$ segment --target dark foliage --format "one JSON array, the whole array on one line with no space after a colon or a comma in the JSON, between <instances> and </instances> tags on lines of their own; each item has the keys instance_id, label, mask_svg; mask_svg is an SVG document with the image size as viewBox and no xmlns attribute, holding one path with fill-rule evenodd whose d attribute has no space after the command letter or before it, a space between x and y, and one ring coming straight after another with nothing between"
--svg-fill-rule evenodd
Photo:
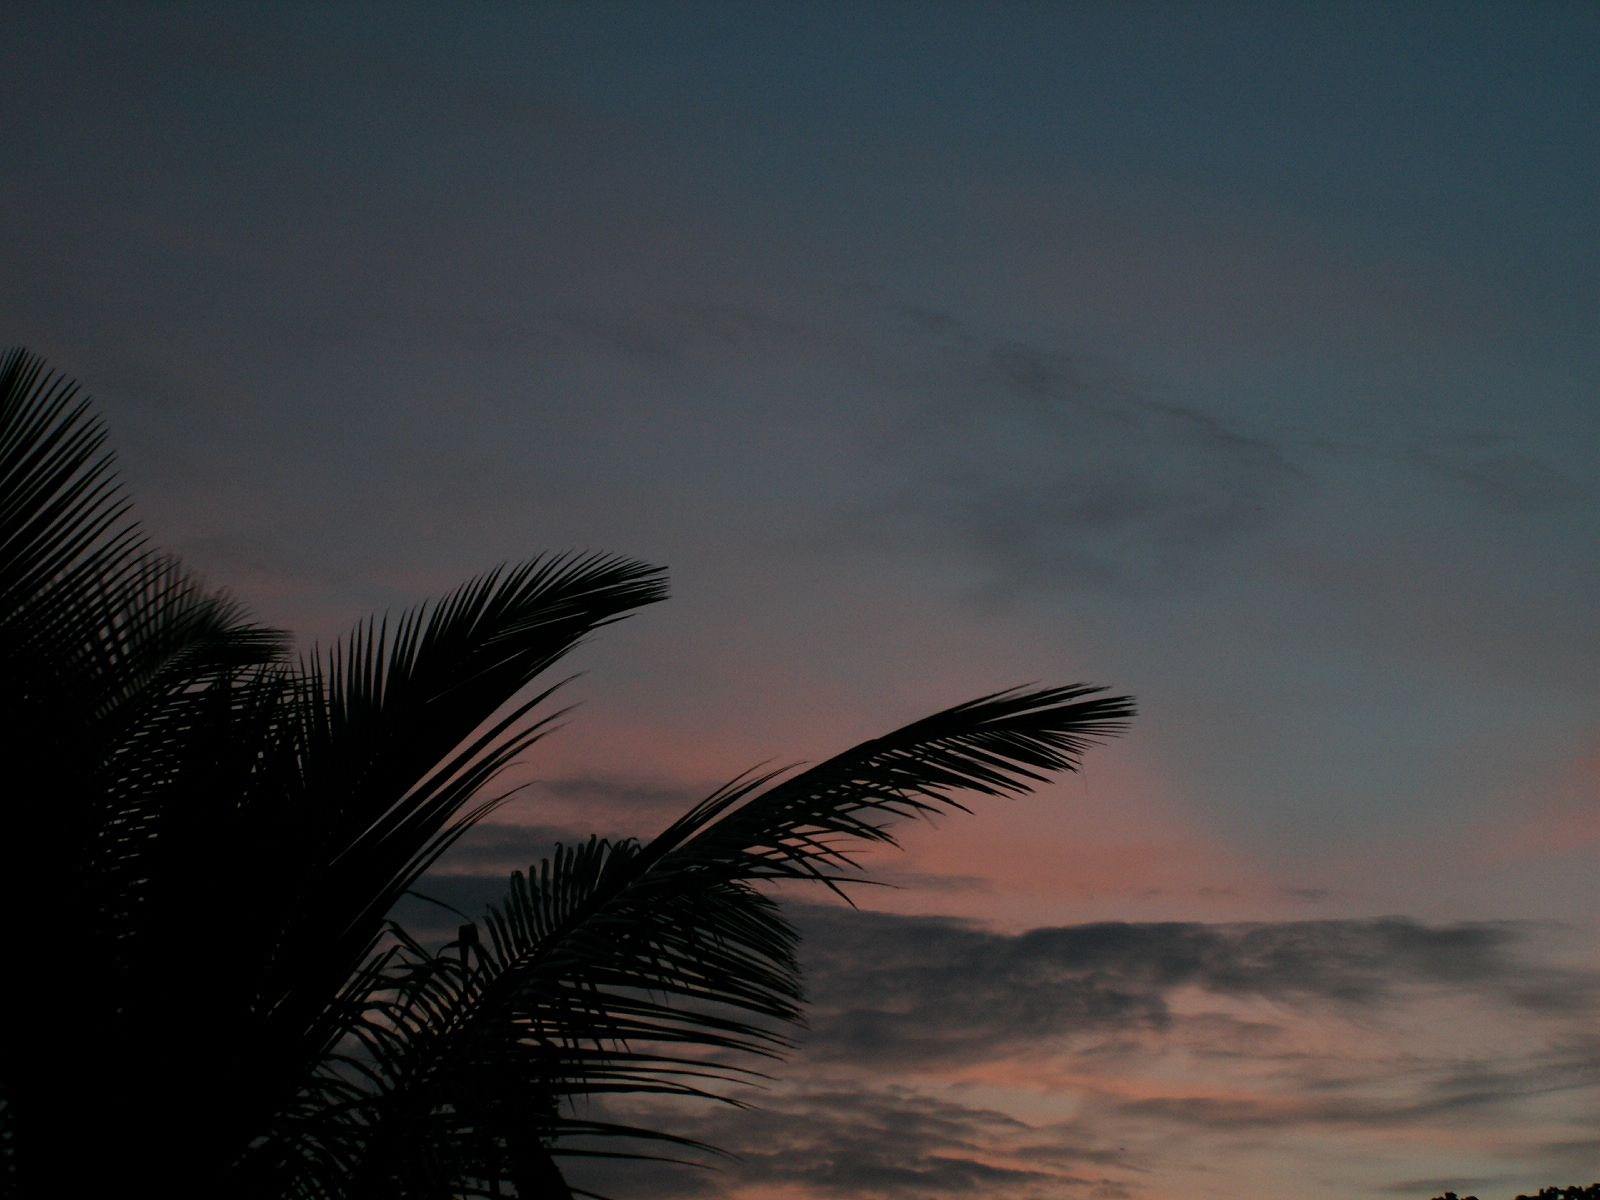
<instances>
[{"instance_id":1,"label":"dark foliage","mask_svg":"<svg viewBox=\"0 0 1600 1200\"><path fill-rule=\"evenodd\" d=\"M1583 1187L1572 1185L1561 1187L1550 1186L1542 1188L1533 1195L1519 1194L1514 1200L1600 1200L1600 1183L1596 1183ZM1452 1190L1433 1200L1479 1200L1476 1196L1459 1197Z\"/></svg>"},{"instance_id":2,"label":"dark foliage","mask_svg":"<svg viewBox=\"0 0 1600 1200\"><path fill-rule=\"evenodd\" d=\"M59 1192L321 1197L572 1196L556 1162L569 1154L672 1157L706 1148L659 1130L616 1123L594 1099L644 1094L718 1098L780 1052L802 1006L795 933L761 884L804 879L835 888L856 876L851 845L892 841L890 821L962 806L958 796L1017 794L1065 769L1132 715L1131 702L1085 686L999 692L938 713L806 770L738 779L647 842L589 840L512 877L505 899L440 950L390 922L391 909L448 846L499 803L492 779L552 727L551 686L528 689L587 634L666 595L659 570L602 555L549 557L493 572L392 623L369 621L328 652L292 661L284 639L146 545L115 482L101 427L72 387L17 351L0 363L0 734L12 769L13 830L0 873L10 980L0 995L0 1191L31 1198Z\"/></svg>"}]
</instances>

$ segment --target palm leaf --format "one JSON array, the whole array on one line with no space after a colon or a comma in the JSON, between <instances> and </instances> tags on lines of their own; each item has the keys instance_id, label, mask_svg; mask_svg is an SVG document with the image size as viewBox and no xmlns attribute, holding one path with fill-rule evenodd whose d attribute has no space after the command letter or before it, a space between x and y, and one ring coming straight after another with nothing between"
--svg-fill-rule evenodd
<instances>
[{"instance_id":1,"label":"palm leaf","mask_svg":"<svg viewBox=\"0 0 1600 1200\"><path fill-rule=\"evenodd\" d=\"M586 634L665 594L659 571L620 559L563 556L495 572L402 619L391 636L370 625L297 669L280 664L283 640L146 548L122 495L100 423L71 383L48 374L37 359L16 351L0 362L0 664L8 669L0 722L14 761L43 760L55 774L48 801L30 813L48 855L32 853L33 838L13 839L4 856L4 909L18 918L55 894L52 921L24 917L8 926L12 951L52 987L6 990L0 1084L40 1130L54 1123L69 1138L86 1079L124 1112L116 1136L129 1157L167 1141L148 1128L161 1104L136 1105L124 1088L209 1097L189 1122L194 1170L203 1178L256 1138L341 1031L339 999L381 931L387 908L450 841L492 806L482 786L551 725L520 692ZM228 1048L210 1068L181 1050L186 1041ZM29 1162L52 1158L47 1136L32 1136ZM73 1046L70 1069L50 1058Z\"/></svg>"},{"instance_id":2,"label":"palm leaf","mask_svg":"<svg viewBox=\"0 0 1600 1200\"><path fill-rule=\"evenodd\" d=\"M113 456L104 449L105 431L74 383L46 371L42 360L19 349L8 351L0 362L0 626L19 636L33 626L18 619L20 614L36 608L51 589L116 578L138 550L143 538L126 516L129 505L116 481Z\"/></svg>"},{"instance_id":3,"label":"palm leaf","mask_svg":"<svg viewBox=\"0 0 1600 1200\"><path fill-rule=\"evenodd\" d=\"M506 899L443 951L432 953L403 937L363 1027L361 1061L376 1091L352 1109L344 1133L352 1161L405 1173L408 1156L424 1156L429 1178L460 1189L466 1172L536 1154L627 1154L622 1150L576 1148L571 1139L646 1138L701 1149L690 1140L559 1109L553 1101L646 1094L726 1099L725 1085L753 1074L739 1059L780 1054L787 1044L782 1028L799 1019L802 996L794 930L756 884L802 878L835 887L858 876L848 852L853 843L893 841L889 822L963 805L956 795L1022 793L1060 770L1075 770L1088 746L1119 731L1133 712L1131 701L1080 687L1002 692L958 705L794 775L740 780L706 799L646 846L600 842L560 850L528 876L514 875ZM488 1125L496 1154L477 1144ZM492 1107L463 1098L501 1097Z\"/></svg>"},{"instance_id":4,"label":"palm leaf","mask_svg":"<svg viewBox=\"0 0 1600 1200\"><path fill-rule=\"evenodd\" d=\"M264 1004L282 1044L326 1050L344 1034L344 1020L337 998L368 957L394 904L452 842L500 801L482 794L487 782L548 730L561 713L535 713L555 688L518 700L523 689L593 631L665 596L661 570L629 560L602 556L553 556L491 573L465 585L439 603L404 615L392 630L375 621L358 628L344 644L302 666L290 716L299 764L283 802L296 815L303 845L283 899L290 918Z\"/></svg>"},{"instance_id":5,"label":"palm leaf","mask_svg":"<svg viewBox=\"0 0 1600 1200\"><path fill-rule=\"evenodd\" d=\"M108 1164L151 1152L140 1145L169 1057L182 1059L184 1040L146 1018L173 1009L166 990L182 988L185 976L166 971L179 945L189 959L204 910L169 919L176 896L192 904L196 865L215 857L220 843L207 838L198 854L182 852L185 812L217 811L220 774L208 752L219 711L237 709L240 677L261 678L281 654L282 637L249 623L237 606L194 581L176 562L149 552L128 513L102 427L72 383L47 373L39 359L15 350L0 361L0 661L7 683L0 695L0 744L9 762L41 765L48 780L14 798L27 835L8 839L0 864L0 897L12 961L26 965L28 983L0 995L0 1086L26 1135L8 1139L8 1168L29 1191L58 1187L62 1161L82 1136L83 1089L91 1089L107 1112L122 1112L103 1132L101 1161ZM96 1191L94 1165L83 1167L81 1185Z\"/></svg>"}]
</instances>

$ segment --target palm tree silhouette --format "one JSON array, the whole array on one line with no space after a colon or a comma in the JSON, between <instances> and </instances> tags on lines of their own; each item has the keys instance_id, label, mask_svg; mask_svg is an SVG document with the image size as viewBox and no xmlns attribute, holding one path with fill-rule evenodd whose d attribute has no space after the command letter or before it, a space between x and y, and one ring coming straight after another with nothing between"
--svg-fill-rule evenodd
<instances>
[{"instance_id":1,"label":"palm tree silhouette","mask_svg":"<svg viewBox=\"0 0 1600 1200\"><path fill-rule=\"evenodd\" d=\"M613 1122L606 1098L648 1095L716 1097L782 1051L802 1004L794 931L762 884L802 879L835 889L857 877L851 846L892 840L891 821L963 805L958 796L1023 793L1126 724L1132 702L1085 685L1000 692L948 709L803 771L742 777L704 800L650 842L589 840L512 877L505 898L443 948L425 945L390 919L394 906L453 842L500 803L489 782L553 726L552 687L527 690L586 635L666 596L661 570L613 556L553 556L492 572L394 622L368 621L329 652L291 659L286 640L146 544L117 483L102 427L74 386L18 350L0 362L0 743L11 771L13 828L0 869L9 981L0 991L0 1189L29 1199L54 1192L326 1197L570 1196L562 1156L671 1157L706 1148L666 1131Z\"/></svg>"}]
</instances>

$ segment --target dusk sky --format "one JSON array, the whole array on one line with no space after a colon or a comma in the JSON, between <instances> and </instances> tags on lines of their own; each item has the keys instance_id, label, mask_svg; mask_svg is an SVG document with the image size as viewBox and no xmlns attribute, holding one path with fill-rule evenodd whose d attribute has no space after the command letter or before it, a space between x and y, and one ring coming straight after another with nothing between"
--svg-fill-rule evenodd
<instances>
[{"instance_id":1,"label":"dusk sky","mask_svg":"<svg viewBox=\"0 0 1600 1200\"><path fill-rule=\"evenodd\" d=\"M479 899L558 837L651 833L725 779L760 762L813 760L945 705L1016 683L1104 682L1139 699L1134 726L1058 786L906 831L904 854L876 853L857 914L798 894L814 1008L802 1049L753 1112L692 1110L681 1125L744 1156L708 1176L658 1169L606 1175L621 1195L751 1200L995 1200L1495 1196L1600 1178L1600 16L1594 4L930 4L83 7L52 2L9 9L0 81L5 239L0 341L38 351L98 397L149 533L309 647L372 611L405 609L497 563L570 548L620 552L670 568L673 596L578 651L572 723L527 761L525 793L449 862L440 889Z\"/></svg>"}]
</instances>

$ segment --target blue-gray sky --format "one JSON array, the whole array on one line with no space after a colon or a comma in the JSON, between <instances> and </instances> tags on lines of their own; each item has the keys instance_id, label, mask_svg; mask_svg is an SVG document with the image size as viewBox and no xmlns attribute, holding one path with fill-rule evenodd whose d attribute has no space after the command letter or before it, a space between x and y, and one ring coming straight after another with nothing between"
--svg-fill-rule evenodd
<instances>
[{"instance_id":1,"label":"blue-gray sky","mask_svg":"<svg viewBox=\"0 0 1600 1200\"><path fill-rule=\"evenodd\" d=\"M864 987L847 938L910 938L927 954L871 985L885 995L970 953L1027 958L1032 937L1135 921L1117 968L1138 975L1125 1009L1078 1005L1087 934L1026 979L1061 985L1017 1030L948 1019L920 1043L890 1019L827 1016L779 1110L925 1117L900 1159L800 1177L764 1160L720 1186L756 1196L1284 1195L1425 1194L1434 1183L1512 1191L1600 1170L1593 944L1600 929L1600 507L1600 9L1550 5L541 5L392 7L24 5L8 14L0 95L6 236L0 329L81 379L101 400L151 531L270 620L325 640L365 611L414 603L493 563L550 548L614 549L671 567L676 598L582 652L584 711L527 769L542 784L461 870L498 869L551 829L651 830L680 801L757 760L813 757L945 703L1012 682L1092 678L1138 694L1140 723L1078 778L1033 799L916 834L886 870L904 885L861 932L817 916L822 996ZM1328 957L1318 983L1169 967L1204 948L1209 962L1276 937ZM881 1053L853 1076L832 1051L870 1027ZM1470 950L1459 970L1440 968L1427 939ZM1030 1075L1021 1036L1051 1049Z\"/></svg>"}]
</instances>

